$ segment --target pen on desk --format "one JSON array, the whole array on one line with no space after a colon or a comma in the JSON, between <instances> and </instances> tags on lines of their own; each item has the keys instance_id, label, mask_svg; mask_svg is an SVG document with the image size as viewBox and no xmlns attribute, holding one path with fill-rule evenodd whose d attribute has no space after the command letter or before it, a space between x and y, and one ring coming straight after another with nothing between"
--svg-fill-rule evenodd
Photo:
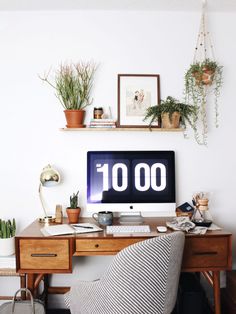
<instances>
[{"instance_id":1,"label":"pen on desk","mask_svg":"<svg viewBox=\"0 0 236 314\"><path fill-rule=\"evenodd\" d=\"M90 226L86 226L76 225L75 224L72 226L76 227L88 229L92 229L94 228Z\"/></svg>"}]
</instances>

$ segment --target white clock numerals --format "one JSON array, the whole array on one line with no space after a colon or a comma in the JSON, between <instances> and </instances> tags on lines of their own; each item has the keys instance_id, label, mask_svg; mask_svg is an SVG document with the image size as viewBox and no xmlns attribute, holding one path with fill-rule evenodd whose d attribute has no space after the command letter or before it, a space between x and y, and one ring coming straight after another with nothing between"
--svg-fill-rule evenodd
<instances>
[{"instance_id":1,"label":"white clock numerals","mask_svg":"<svg viewBox=\"0 0 236 314\"><path fill-rule=\"evenodd\" d=\"M135 166L135 188L139 191L147 191L150 187L150 168L148 164L144 163L140 163ZM144 185L141 185L141 169L145 170L144 171Z\"/></svg>"},{"instance_id":2,"label":"white clock numerals","mask_svg":"<svg viewBox=\"0 0 236 314\"><path fill-rule=\"evenodd\" d=\"M160 163L154 163L151 167L151 186L154 191L163 191L166 187L166 168L164 164ZM156 172L159 167L160 171L160 184L158 187L156 180Z\"/></svg>"},{"instance_id":3,"label":"white clock numerals","mask_svg":"<svg viewBox=\"0 0 236 314\"><path fill-rule=\"evenodd\" d=\"M103 166L100 165L102 164L96 164L97 170L97 172L102 172L103 176L103 191L108 191L109 189L109 183L108 176L109 170L107 162L106 164L105 162Z\"/></svg>"},{"instance_id":4,"label":"white clock numerals","mask_svg":"<svg viewBox=\"0 0 236 314\"><path fill-rule=\"evenodd\" d=\"M116 163L112 168L112 186L115 191L121 192L126 190L128 186L128 170L126 165L122 163ZM122 173L121 178L122 176L122 183L120 187L118 184L118 173L119 169L120 169Z\"/></svg>"},{"instance_id":5,"label":"white clock numerals","mask_svg":"<svg viewBox=\"0 0 236 314\"><path fill-rule=\"evenodd\" d=\"M148 190L151 188L155 191L160 192L158 191L163 191L166 187L166 168L164 164L160 163L155 163L151 166L145 163L139 163L135 166L134 173L134 182L136 190L143 192ZM112 166L112 171L111 184L113 189L118 192L122 192L126 190L128 186L128 168L126 164L122 163L117 163ZM109 191L109 164L107 163L102 164L96 164L97 172L102 173L103 177L103 191ZM157 175L156 175L158 168L160 171L160 185L157 184ZM144 172L144 176L143 185L141 185L141 173L142 169ZM118 182L118 174L120 170L120 176L123 182Z\"/></svg>"},{"instance_id":6,"label":"white clock numerals","mask_svg":"<svg viewBox=\"0 0 236 314\"><path fill-rule=\"evenodd\" d=\"M146 191L150 189L150 187L155 191L161 191L165 189L166 187L166 166L160 163L155 163L150 167L148 164L144 163L140 163L135 166L135 186L138 191ZM160 169L160 184L158 187L157 182L157 178L156 173L157 169ZM144 171L144 183L145 184L141 185L141 172L142 168Z\"/></svg>"}]
</instances>

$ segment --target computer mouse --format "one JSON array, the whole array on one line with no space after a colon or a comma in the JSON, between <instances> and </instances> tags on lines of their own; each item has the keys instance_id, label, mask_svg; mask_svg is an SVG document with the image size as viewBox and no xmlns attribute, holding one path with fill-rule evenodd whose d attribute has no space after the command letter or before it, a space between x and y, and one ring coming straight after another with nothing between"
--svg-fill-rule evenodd
<instances>
[{"instance_id":1,"label":"computer mouse","mask_svg":"<svg viewBox=\"0 0 236 314\"><path fill-rule=\"evenodd\" d=\"M167 231L167 227L165 226L157 226L157 231L161 233L165 233Z\"/></svg>"}]
</instances>

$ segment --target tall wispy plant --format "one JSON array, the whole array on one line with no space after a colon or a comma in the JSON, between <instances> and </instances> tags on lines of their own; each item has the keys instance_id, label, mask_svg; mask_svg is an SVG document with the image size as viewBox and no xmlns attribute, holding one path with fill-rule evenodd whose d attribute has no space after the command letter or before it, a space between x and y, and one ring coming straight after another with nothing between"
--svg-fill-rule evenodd
<instances>
[{"instance_id":1,"label":"tall wispy plant","mask_svg":"<svg viewBox=\"0 0 236 314\"><path fill-rule=\"evenodd\" d=\"M60 65L59 69L55 71L54 82L49 79L50 71L42 77L39 78L46 82L55 89L56 95L63 107L67 110L81 110L83 109L92 103L91 97L91 93L93 82L94 74L96 70L96 65L92 62L80 62L76 63L65 63Z\"/></svg>"}]
</instances>

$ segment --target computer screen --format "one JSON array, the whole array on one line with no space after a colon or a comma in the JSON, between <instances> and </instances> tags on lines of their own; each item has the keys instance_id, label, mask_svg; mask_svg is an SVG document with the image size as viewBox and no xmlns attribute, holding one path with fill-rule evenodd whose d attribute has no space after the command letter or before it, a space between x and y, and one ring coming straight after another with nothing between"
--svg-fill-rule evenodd
<instances>
[{"instance_id":1,"label":"computer screen","mask_svg":"<svg viewBox=\"0 0 236 314\"><path fill-rule=\"evenodd\" d=\"M155 212L159 216L175 216L175 155L173 151L89 151L87 154L87 210L92 212L106 210L117 212L125 212L140 211L141 213L150 212Z\"/></svg>"}]
</instances>

